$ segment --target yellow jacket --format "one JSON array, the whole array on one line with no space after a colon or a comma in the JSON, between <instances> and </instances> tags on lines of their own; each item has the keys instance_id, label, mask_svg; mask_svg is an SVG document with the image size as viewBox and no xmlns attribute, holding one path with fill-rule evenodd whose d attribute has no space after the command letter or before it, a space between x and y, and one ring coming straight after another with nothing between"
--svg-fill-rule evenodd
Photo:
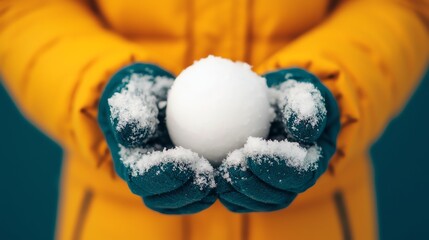
<instances>
[{"instance_id":1,"label":"yellow jacket","mask_svg":"<svg viewBox=\"0 0 429 240\"><path fill-rule=\"evenodd\" d=\"M88 0L1 0L0 5L0 72L8 89L25 115L64 147L67 158L64 165L57 237L61 239L324 239L373 239L376 235L372 174L366 151L381 132L386 124L402 107L416 86L429 58L429 6L427 1L387 0L330 0L308 1L276 0L121 0L116 1ZM342 128L339 138L337 153L331 162L330 167L314 187L299 196L288 209L271 213L233 214L217 203L204 212L189 216L165 216L147 209L138 197L131 193L124 182L114 175L108 150L96 121L98 98L110 76L121 67L134 61L153 62L177 74L193 61L211 54L248 62L260 73L278 68L296 66L305 68L317 75L333 92L340 104Z\"/></svg>"}]
</instances>

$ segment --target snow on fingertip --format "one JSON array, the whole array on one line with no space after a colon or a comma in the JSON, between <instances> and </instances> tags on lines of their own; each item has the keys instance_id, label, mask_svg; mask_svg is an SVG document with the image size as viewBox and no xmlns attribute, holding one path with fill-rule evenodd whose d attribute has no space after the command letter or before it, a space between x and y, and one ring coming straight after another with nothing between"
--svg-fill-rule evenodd
<instances>
[{"instance_id":1,"label":"snow on fingertip","mask_svg":"<svg viewBox=\"0 0 429 240\"><path fill-rule=\"evenodd\" d=\"M298 123L302 121L308 121L314 128L325 115L326 117L327 111L325 105L325 100L318 89L311 83L307 82L299 82L293 79L289 79L278 86L278 87L271 90L271 96L278 105L284 116L287 120L293 116L297 116L295 120Z\"/></svg>"},{"instance_id":2,"label":"snow on fingertip","mask_svg":"<svg viewBox=\"0 0 429 240\"><path fill-rule=\"evenodd\" d=\"M160 96L165 95L174 80L166 77L155 77L148 75L143 75L134 73L123 79L124 86L120 92L116 92L108 99L108 103L110 110L112 123L117 120L116 131L122 131L127 126L134 126L132 130L135 135L140 129L144 129L148 130L150 135L154 133L159 122L157 118L158 114L158 105L161 100L166 101Z\"/></svg>"},{"instance_id":3,"label":"snow on fingertip","mask_svg":"<svg viewBox=\"0 0 429 240\"><path fill-rule=\"evenodd\" d=\"M259 138L249 138L244 148L246 155L251 156L266 156L271 157L275 159L279 158L285 160L287 166L292 167L300 171L312 171L318 168L318 161L321 155L321 148L316 145L314 145L309 148L302 147L299 143L295 142L290 142L286 139L281 141L273 140L266 140Z\"/></svg>"},{"instance_id":4,"label":"snow on fingertip","mask_svg":"<svg viewBox=\"0 0 429 240\"><path fill-rule=\"evenodd\" d=\"M241 171L245 171L247 170L247 166L246 157L244 153L243 149L238 149L229 153L223 163L219 168L219 172L220 176L228 182L232 183L232 179L229 173L228 169L232 167L240 169Z\"/></svg>"},{"instance_id":5,"label":"snow on fingertip","mask_svg":"<svg viewBox=\"0 0 429 240\"><path fill-rule=\"evenodd\" d=\"M194 183L202 189L207 187L212 188L216 186L214 178L214 170L208 161L190 150L180 147L169 149L165 149L161 151L150 151L144 148L126 148L119 144L120 152L119 150L120 159L124 165L130 169L132 176L136 176L143 175L153 167L160 166L162 171L163 164L169 163L173 163L176 168L175 170L184 171L192 170L194 174Z\"/></svg>"},{"instance_id":6,"label":"snow on fingertip","mask_svg":"<svg viewBox=\"0 0 429 240\"><path fill-rule=\"evenodd\" d=\"M250 156L257 161L262 161L262 157L267 157L275 161L286 161L287 166L295 168L298 172L313 171L318 168L318 162L321 155L321 148L316 145L306 148L301 146L296 142L290 142L286 139L281 141L273 140L265 140L261 138L249 137L243 148L231 152L225 160L223 167L224 168L234 167L239 168L243 171L247 169L247 160Z\"/></svg>"},{"instance_id":7,"label":"snow on fingertip","mask_svg":"<svg viewBox=\"0 0 429 240\"><path fill-rule=\"evenodd\" d=\"M221 162L229 152L242 147L249 136L260 137L266 137L269 132L271 122L275 115L269 101L268 89L265 79L253 72L248 64L218 57L210 56L196 62L181 73L176 79L168 95L167 116L167 125L170 136L175 145L190 149L200 154L216 165Z\"/></svg>"}]
</instances>

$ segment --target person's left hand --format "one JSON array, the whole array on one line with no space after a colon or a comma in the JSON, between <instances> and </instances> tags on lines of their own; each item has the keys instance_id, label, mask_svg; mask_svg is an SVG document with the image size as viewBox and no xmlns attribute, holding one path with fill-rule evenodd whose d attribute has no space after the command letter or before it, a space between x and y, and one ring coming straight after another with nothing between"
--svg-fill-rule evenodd
<instances>
[{"instance_id":1,"label":"person's left hand","mask_svg":"<svg viewBox=\"0 0 429 240\"><path fill-rule=\"evenodd\" d=\"M304 70L296 69L284 69L264 75L271 90L273 100L272 104L276 112L276 118L271 126L270 133L267 140L256 138L250 138L244 147L231 153L218 169L216 178L218 198L230 210L234 212L250 212L273 211L287 207L299 193L303 192L315 184L316 180L324 173L336 149L336 140L340 127L339 110L335 99L329 90L320 82L318 78Z\"/></svg>"}]
</instances>

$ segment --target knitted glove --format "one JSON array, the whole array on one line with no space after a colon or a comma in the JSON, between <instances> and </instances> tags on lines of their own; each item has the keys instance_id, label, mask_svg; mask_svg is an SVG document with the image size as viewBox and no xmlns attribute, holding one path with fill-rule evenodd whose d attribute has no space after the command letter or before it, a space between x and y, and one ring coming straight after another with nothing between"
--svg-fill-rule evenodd
<instances>
[{"instance_id":1,"label":"knitted glove","mask_svg":"<svg viewBox=\"0 0 429 240\"><path fill-rule=\"evenodd\" d=\"M125 180L133 193L141 196L146 206L156 211L167 214L189 214L198 212L207 208L214 203L216 199L214 188L214 170L207 160L189 150L178 147L175 148L170 139L166 128L165 115L167 93L173 82L174 76L157 66L149 64L136 63L122 69L113 76L107 85L100 99L98 121L106 139L113 158L115 170L120 177Z\"/></svg>"},{"instance_id":2,"label":"knitted glove","mask_svg":"<svg viewBox=\"0 0 429 240\"><path fill-rule=\"evenodd\" d=\"M220 200L228 209L234 212L261 212L278 210L287 207L299 193L303 192L315 184L316 180L326 171L329 161L336 149L336 140L340 127L339 110L335 99L329 90L320 82L318 78L304 70L296 68L292 69L284 69L264 75L272 98L272 106L276 113L276 117L271 126L267 140L258 138L249 138L245 146L231 153L218 169L216 176L217 188L217 193Z\"/></svg>"}]
</instances>

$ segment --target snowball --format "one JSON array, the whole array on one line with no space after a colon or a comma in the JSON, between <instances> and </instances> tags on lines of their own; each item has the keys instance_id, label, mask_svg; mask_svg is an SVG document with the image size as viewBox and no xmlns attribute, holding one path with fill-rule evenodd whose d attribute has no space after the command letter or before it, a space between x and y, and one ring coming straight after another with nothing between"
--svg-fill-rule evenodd
<instances>
[{"instance_id":1,"label":"snowball","mask_svg":"<svg viewBox=\"0 0 429 240\"><path fill-rule=\"evenodd\" d=\"M196 62L185 70L178 76L169 92L166 118L169 134L174 144L195 151L214 163L220 163L228 153L243 146L249 136L260 137L264 138L268 135L271 122L275 116L274 111L270 106L268 88L264 79L253 72L248 64L232 61L218 57L210 56Z\"/></svg>"},{"instance_id":2,"label":"snowball","mask_svg":"<svg viewBox=\"0 0 429 240\"><path fill-rule=\"evenodd\" d=\"M160 170L156 174L161 174L163 164L168 163L173 163L176 168L174 170L182 171L186 171L190 170L194 172L193 183L202 189L206 187L215 188L214 170L208 161L197 154L187 149L181 147L177 147L172 149L165 149L161 151L151 151L150 149L140 148L126 148L119 144L120 152L119 150L120 159L126 167L130 168L132 176L137 176L145 174L151 167L159 166Z\"/></svg>"},{"instance_id":3,"label":"snowball","mask_svg":"<svg viewBox=\"0 0 429 240\"><path fill-rule=\"evenodd\" d=\"M157 116L158 116L158 109L159 105L165 105L165 99L162 101L157 101L162 99L162 94L166 95L166 93L172 84L173 79L165 77L155 77L148 75L144 75L133 73L122 80L125 85L120 92L116 92L108 99L111 115L111 121L117 120L116 131L122 131L127 126L133 126L132 134L136 134L141 129L148 129L150 134L154 133L159 123Z\"/></svg>"}]
</instances>

